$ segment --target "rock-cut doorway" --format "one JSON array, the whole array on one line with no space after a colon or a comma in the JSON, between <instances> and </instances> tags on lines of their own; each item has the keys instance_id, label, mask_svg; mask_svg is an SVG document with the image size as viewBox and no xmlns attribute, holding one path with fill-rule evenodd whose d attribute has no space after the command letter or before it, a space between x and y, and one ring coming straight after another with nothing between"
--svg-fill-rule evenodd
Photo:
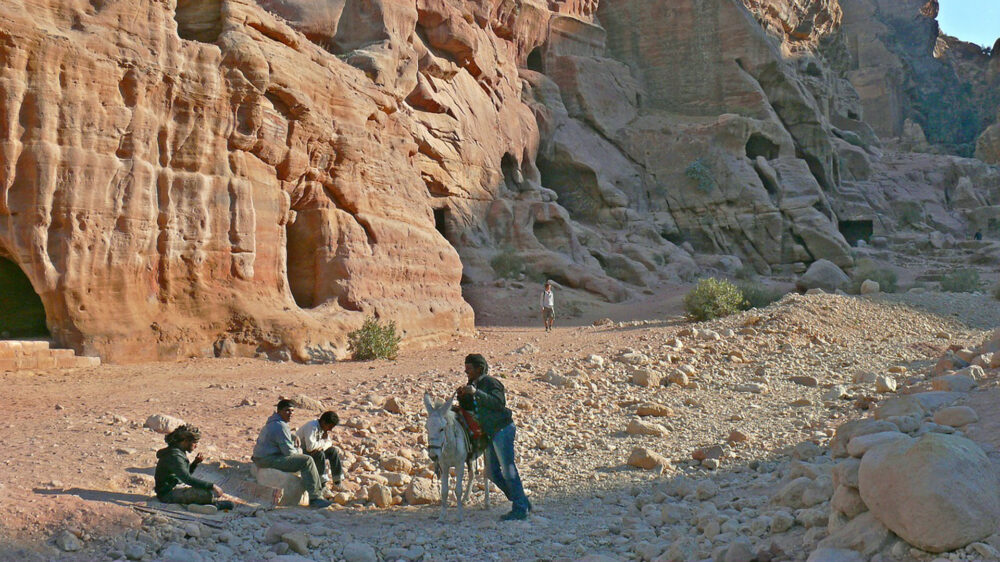
<instances>
[{"instance_id":1,"label":"rock-cut doorway","mask_svg":"<svg viewBox=\"0 0 1000 562\"><path fill-rule=\"evenodd\" d=\"M17 264L8 259L0 257L0 339L15 339L49 337L44 307L41 298L35 291L29 279Z\"/></svg>"}]
</instances>

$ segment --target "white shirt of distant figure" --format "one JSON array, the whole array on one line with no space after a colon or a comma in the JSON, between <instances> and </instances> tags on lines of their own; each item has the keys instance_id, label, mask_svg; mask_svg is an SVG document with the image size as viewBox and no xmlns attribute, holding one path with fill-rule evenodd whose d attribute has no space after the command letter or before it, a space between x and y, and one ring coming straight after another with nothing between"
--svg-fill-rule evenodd
<instances>
[{"instance_id":1,"label":"white shirt of distant figure","mask_svg":"<svg viewBox=\"0 0 1000 562\"><path fill-rule=\"evenodd\" d=\"M551 289L551 285L547 284L541 295L540 304L540 308L554 308L554 295Z\"/></svg>"}]
</instances>

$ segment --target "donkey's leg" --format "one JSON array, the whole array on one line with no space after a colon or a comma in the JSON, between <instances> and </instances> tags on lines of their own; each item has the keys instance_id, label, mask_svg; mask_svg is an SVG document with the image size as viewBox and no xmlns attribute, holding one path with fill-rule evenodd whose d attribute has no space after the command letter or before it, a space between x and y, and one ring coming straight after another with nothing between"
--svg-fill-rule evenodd
<instances>
[{"instance_id":1,"label":"donkey's leg","mask_svg":"<svg viewBox=\"0 0 1000 562\"><path fill-rule=\"evenodd\" d=\"M449 470L445 467L441 467L441 511L439 519L443 520L445 518L446 510L448 503L449 479Z\"/></svg>"},{"instance_id":2,"label":"donkey's leg","mask_svg":"<svg viewBox=\"0 0 1000 562\"><path fill-rule=\"evenodd\" d=\"M465 498L463 496L463 479L465 470L465 466L464 462L459 462L456 468L456 487L455 491L458 508L458 516L460 521L463 516L463 510Z\"/></svg>"},{"instance_id":3,"label":"donkey's leg","mask_svg":"<svg viewBox=\"0 0 1000 562\"><path fill-rule=\"evenodd\" d=\"M475 460L466 460L466 467L468 470L469 475L467 484L464 488L463 499L463 503L470 500L472 490L476 472L475 471Z\"/></svg>"},{"instance_id":4,"label":"donkey's leg","mask_svg":"<svg viewBox=\"0 0 1000 562\"><path fill-rule=\"evenodd\" d=\"M484 487L485 510L490 508L490 489L491 483L487 475L485 464L485 458L484 461L484 466L482 471L482 475Z\"/></svg>"}]
</instances>

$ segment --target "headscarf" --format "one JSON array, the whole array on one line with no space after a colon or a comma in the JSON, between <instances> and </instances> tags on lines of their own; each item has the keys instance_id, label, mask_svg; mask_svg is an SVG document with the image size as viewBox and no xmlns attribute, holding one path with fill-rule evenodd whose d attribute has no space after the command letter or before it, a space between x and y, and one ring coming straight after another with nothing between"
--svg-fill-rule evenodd
<instances>
[{"instance_id":1,"label":"headscarf","mask_svg":"<svg viewBox=\"0 0 1000 562\"><path fill-rule=\"evenodd\" d=\"M468 354L465 359L465 364L469 364L474 365L480 368L480 375L486 375L489 369L488 364L485 358L480 354Z\"/></svg>"},{"instance_id":2,"label":"headscarf","mask_svg":"<svg viewBox=\"0 0 1000 562\"><path fill-rule=\"evenodd\" d=\"M196 426L184 424L180 426L165 436L164 439L168 446L175 446L190 438L197 442L200 440L200 431Z\"/></svg>"}]
</instances>

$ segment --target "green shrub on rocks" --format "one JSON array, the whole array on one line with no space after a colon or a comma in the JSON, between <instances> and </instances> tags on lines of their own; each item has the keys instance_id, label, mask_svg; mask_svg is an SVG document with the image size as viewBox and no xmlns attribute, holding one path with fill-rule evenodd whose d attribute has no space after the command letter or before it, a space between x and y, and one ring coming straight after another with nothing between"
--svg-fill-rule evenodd
<instances>
[{"instance_id":1,"label":"green shrub on rocks","mask_svg":"<svg viewBox=\"0 0 1000 562\"><path fill-rule=\"evenodd\" d=\"M390 321L382 325L375 317L368 317L360 328L349 333L348 337L349 349L352 353L352 357L356 360L389 359L395 359L398 353L398 345L401 339L397 331L395 322Z\"/></svg>"},{"instance_id":2,"label":"green shrub on rocks","mask_svg":"<svg viewBox=\"0 0 1000 562\"><path fill-rule=\"evenodd\" d=\"M898 291L898 278L895 271L888 268L880 267L870 260L861 260L852 276L850 290L851 294L859 294L862 283L866 280L871 280L878 283L880 292L891 293Z\"/></svg>"},{"instance_id":3,"label":"green shrub on rocks","mask_svg":"<svg viewBox=\"0 0 1000 562\"><path fill-rule=\"evenodd\" d=\"M781 299L787 292L776 287L772 287L756 282L744 282L736 284L741 292L745 301L743 309L748 310L752 308L764 308L773 303Z\"/></svg>"},{"instance_id":4,"label":"green shrub on rocks","mask_svg":"<svg viewBox=\"0 0 1000 562\"><path fill-rule=\"evenodd\" d=\"M980 289L980 278L978 270L967 268L958 269L944 276L940 282L941 290L947 292L974 292Z\"/></svg>"},{"instance_id":5,"label":"green shrub on rocks","mask_svg":"<svg viewBox=\"0 0 1000 562\"><path fill-rule=\"evenodd\" d=\"M519 255L509 246L505 246L502 250L491 259L490 264L496 274L502 278L513 278L525 271L525 264Z\"/></svg>"},{"instance_id":6,"label":"green shrub on rocks","mask_svg":"<svg viewBox=\"0 0 1000 562\"><path fill-rule=\"evenodd\" d=\"M712 278L707 278L700 281L697 286L688 293L684 299L685 308L691 317L698 321L709 320L730 315L743 310L746 305L746 300L738 287L729 281Z\"/></svg>"}]
</instances>

